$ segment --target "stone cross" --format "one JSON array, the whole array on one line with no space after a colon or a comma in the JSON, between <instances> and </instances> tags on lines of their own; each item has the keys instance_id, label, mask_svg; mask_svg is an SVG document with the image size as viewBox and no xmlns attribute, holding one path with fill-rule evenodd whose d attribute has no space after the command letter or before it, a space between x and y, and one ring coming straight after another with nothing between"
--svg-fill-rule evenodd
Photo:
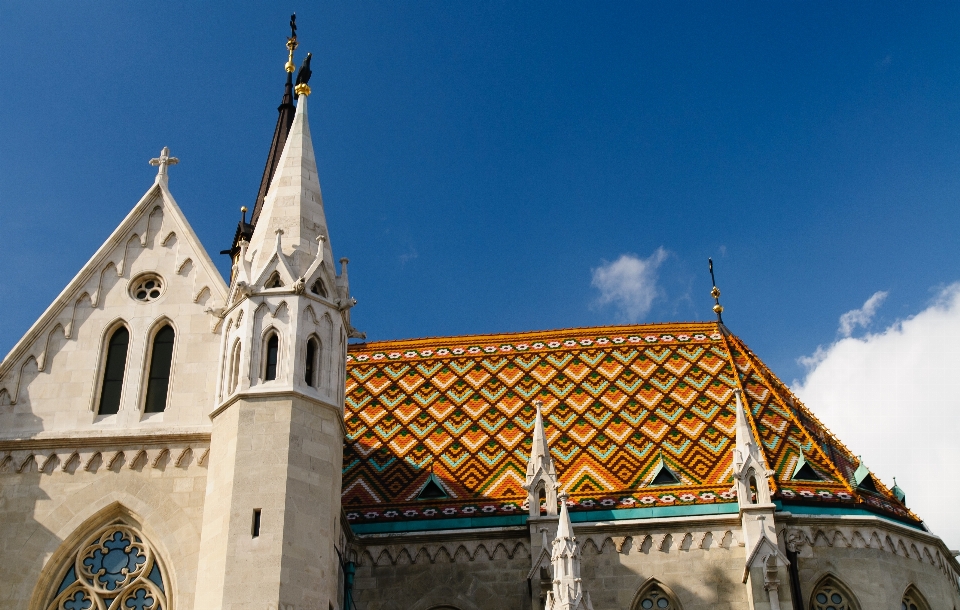
<instances>
[{"instance_id":1,"label":"stone cross","mask_svg":"<svg viewBox=\"0 0 960 610\"><path fill-rule=\"evenodd\" d=\"M179 163L179 159L175 157L171 157L169 154L170 152L168 147L163 147L161 152L159 158L154 158L149 161L150 165L155 166L159 166L158 172L158 176L167 176L167 166L174 165Z\"/></svg>"}]
</instances>

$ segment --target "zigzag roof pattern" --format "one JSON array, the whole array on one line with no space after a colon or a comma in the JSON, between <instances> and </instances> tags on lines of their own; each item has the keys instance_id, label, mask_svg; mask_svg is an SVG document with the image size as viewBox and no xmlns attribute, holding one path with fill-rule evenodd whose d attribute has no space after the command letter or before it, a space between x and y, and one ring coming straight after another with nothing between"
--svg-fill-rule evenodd
<instances>
[{"instance_id":1,"label":"zigzag roof pattern","mask_svg":"<svg viewBox=\"0 0 960 610\"><path fill-rule=\"evenodd\" d=\"M771 482L773 497L787 503L810 503L866 507L904 519L919 521L881 484L876 494L857 489L851 481L859 462L740 340L717 323L675 323L391 341L350 345L347 361L344 456L342 498L347 518L355 523L521 514L527 510L524 480L535 417L533 401L539 398L554 462L571 511L733 503L732 452L735 442L735 389L743 390L753 429L769 468L776 473ZM442 483L449 497L420 501L418 494L432 472ZM823 480L798 482L791 478L801 452ZM651 485L661 460L681 479L678 485Z\"/></svg>"}]
</instances>

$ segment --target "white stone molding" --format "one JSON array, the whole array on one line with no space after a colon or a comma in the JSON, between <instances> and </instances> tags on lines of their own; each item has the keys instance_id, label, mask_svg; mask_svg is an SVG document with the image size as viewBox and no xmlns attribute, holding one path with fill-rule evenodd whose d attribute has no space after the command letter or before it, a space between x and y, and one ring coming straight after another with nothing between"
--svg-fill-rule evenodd
<instances>
[{"instance_id":1,"label":"white stone molding","mask_svg":"<svg viewBox=\"0 0 960 610\"><path fill-rule=\"evenodd\" d=\"M0 473L22 473L36 466L38 472L43 474L70 473L78 471L99 471L98 460L105 471L110 471L119 466L134 470L162 470L168 465L181 468L188 466L190 455L195 456L197 465L205 467L209 449L209 435L203 432L163 436L157 435L140 437L132 436L118 437L41 439L8 441L0 441Z\"/></svg>"},{"instance_id":2,"label":"white stone molding","mask_svg":"<svg viewBox=\"0 0 960 610\"><path fill-rule=\"evenodd\" d=\"M817 547L834 548L857 548L870 549L915 560L935 567L959 590L957 580L960 575L960 566L941 540L934 535L878 518L865 517L860 519L861 523L792 525L787 528L785 535L788 547L806 557L815 556Z\"/></svg>"},{"instance_id":3,"label":"white stone molding","mask_svg":"<svg viewBox=\"0 0 960 610\"><path fill-rule=\"evenodd\" d=\"M376 545L357 544L356 556L359 566L391 566L405 563L414 564L445 562L453 563L483 560L494 561L501 557L512 559L529 553L528 545L521 541L501 540L467 540L459 542L423 543Z\"/></svg>"}]
</instances>

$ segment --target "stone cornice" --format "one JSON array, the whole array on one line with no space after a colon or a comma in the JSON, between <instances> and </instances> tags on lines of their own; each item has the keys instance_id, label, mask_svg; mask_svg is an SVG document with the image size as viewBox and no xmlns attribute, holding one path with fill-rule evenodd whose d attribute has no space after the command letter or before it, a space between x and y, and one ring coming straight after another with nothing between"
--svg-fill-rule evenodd
<instances>
[{"instance_id":1,"label":"stone cornice","mask_svg":"<svg viewBox=\"0 0 960 610\"><path fill-rule=\"evenodd\" d=\"M799 543L814 546L820 536L833 547L836 540L835 533L841 529L854 530L882 530L902 538L910 539L936 548L940 555L956 574L960 577L960 563L940 537L930 532L925 531L878 516L868 515L819 515L797 514L786 512L777 512L776 520L795 532L803 532L807 537ZM853 545L853 540L844 536L844 542L848 545ZM827 530L832 530L835 534L827 536Z\"/></svg>"},{"instance_id":2,"label":"stone cornice","mask_svg":"<svg viewBox=\"0 0 960 610\"><path fill-rule=\"evenodd\" d=\"M58 449L105 448L123 446L161 446L187 444L204 444L209 443L211 436L210 432L172 432L174 433L124 434L80 434L65 436L42 436L20 439L0 439L0 452L8 452L30 450Z\"/></svg>"}]
</instances>

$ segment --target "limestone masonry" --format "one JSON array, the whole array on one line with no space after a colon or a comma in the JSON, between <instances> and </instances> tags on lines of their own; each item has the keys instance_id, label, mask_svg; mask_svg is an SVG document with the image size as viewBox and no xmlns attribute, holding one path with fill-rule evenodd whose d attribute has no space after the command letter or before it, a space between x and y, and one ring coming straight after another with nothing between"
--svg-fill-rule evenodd
<instances>
[{"instance_id":1,"label":"limestone masonry","mask_svg":"<svg viewBox=\"0 0 960 610\"><path fill-rule=\"evenodd\" d=\"M293 35L283 102L255 210L235 230L229 283L220 275L170 192L170 150L155 158L156 179L125 219L0 364L0 608L39 610L460 610L501 609L958 610L960 563L910 508L902 489L886 487L722 322L641 325L375 342L353 327L347 259L335 260L308 123L309 59L293 84Z\"/></svg>"}]
</instances>

